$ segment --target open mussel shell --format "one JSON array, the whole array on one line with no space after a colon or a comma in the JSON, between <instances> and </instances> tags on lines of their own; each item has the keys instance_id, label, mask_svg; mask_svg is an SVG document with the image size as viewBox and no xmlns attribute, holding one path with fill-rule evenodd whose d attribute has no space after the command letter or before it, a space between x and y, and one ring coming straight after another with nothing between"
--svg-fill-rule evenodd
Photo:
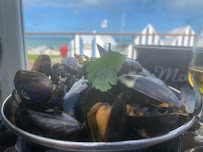
<instances>
[{"instance_id":1,"label":"open mussel shell","mask_svg":"<svg viewBox=\"0 0 203 152\"><path fill-rule=\"evenodd\" d=\"M17 109L16 114L16 126L26 131L33 133L37 135L43 136L56 139L65 139L70 140L81 130L81 126L79 122L77 120L70 116L65 113L64 113L43 107L34 105L24 102L23 101Z\"/></svg>"},{"instance_id":2,"label":"open mussel shell","mask_svg":"<svg viewBox=\"0 0 203 152\"><path fill-rule=\"evenodd\" d=\"M63 108L66 113L75 118L79 121L82 122L84 121L83 103L83 98L88 88L88 85L83 76L79 81L74 84L71 88L65 95L63 99Z\"/></svg>"},{"instance_id":3,"label":"open mussel shell","mask_svg":"<svg viewBox=\"0 0 203 152\"><path fill-rule=\"evenodd\" d=\"M178 113L167 113L169 114L157 115L146 115L140 116L128 115L127 120L127 126L136 127L134 128L141 129L163 129L167 128L169 129L172 125L176 125L177 121L180 119L184 119L187 120L188 118L188 116L186 115L182 115ZM180 120L182 121L184 120Z\"/></svg>"},{"instance_id":4,"label":"open mussel shell","mask_svg":"<svg viewBox=\"0 0 203 152\"><path fill-rule=\"evenodd\" d=\"M44 54L39 56L38 56L34 62L33 66L31 70L33 71L37 71L41 73L42 73L47 76L47 77L52 75L51 60L49 56Z\"/></svg>"},{"instance_id":5,"label":"open mussel shell","mask_svg":"<svg viewBox=\"0 0 203 152\"><path fill-rule=\"evenodd\" d=\"M92 87L90 88L89 88L85 94L83 102L83 106L85 114L86 115L95 104L99 102L103 103L107 103L112 104L114 101L114 96L109 92L103 92L93 87Z\"/></svg>"},{"instance_id":6,"label":"open mussel shell","mask_svg":"<svg viewBox=\"0 0 203 152\"><path fill-rule=\"evenodd\" d=\"M178 98L176 96L166 85L159 81L157 81L157 78L149 77L144 77L137 75L124 74L119 77L119 81L126 85L129 88L131 88L150 97L159 101L160 102L164 102L168 104L169 104L170 107L179 108L180 108L180 102Z\"/></svg>"},{"instance_id":7,"label":"open mussel shell","mask_svg":"<svg viewBox=\"0 0 203 152\"><path fill-rule=\"evenodd\" d=\"M140 137L138 136L140 130L146 130L144 131L148 134L146 135L150 137L158 136L162 134L167 133L178 127L187 122L190 118L186 115L181 114L177 113L167 113L169 114L157 115L153 115L137 116L129 115L127 116L126 125L126 137L131 140L134 139L139 139ZM137 136L133 136L133 134L135 135ZM144 138L146 137L142 137L140 138Z\"/></svg>"},{"instance_id":8,"label":"open mussel shell","mask_svg":"<svg viewBox=\"0 0 203 152\"><path fill-rule=\"evenodd\" d=\"M99 102L93 106L87 114L87 125L89 129L89 136L91 137L92 141L104 141L106 130L109 119L109 118L111 111L111 105L107 103L103 103Z\"/></svg>"},{"instance_id":9,"label":"open mussel shell","mask_svg":"<svg viewBox=\"0 0 203 152\"><path fill-rule=\"evenodd\" d=\"M33 71L19 70L16 74L14 79L14 83L16 91L18 92L18 94L23 101L25 101L35 103L39 103L43 101L47 101L48 97L49 99L52 93L53 84L51 80L43 74L35 71Z\"/></svg>"},{"instance_id":10,"label":"open mussel shell","mask_svg":"<svg viewBox=\"0 0 203 152\"><path fill-rule=\"evenodd\" d=\"M93 141L106 141L104 142L111 141L117 141L124 140L125 126L126 117L127 112L124 99L123 97L123 93L121 93L116 99L114 103L112 103L113 105L104 101L104 102L99 102L93 105L87 114L87 120L90 131L92 138ZM91 90L92 92L94 91L92 90Z\"/></svg>"},{"instance_id":11,"label":"open mussel shell","mask_svg":"<svg viewBox=\"0 0 203 152\"><path fill-rule=\"evenodd\" d=\"M83 104L85 120L87 128L89 128L89 138L94 141L102 141L105 135L105 130L107 129L103 129L103 125L104 127L108 126L103 124L107 124L108 118L110 113L111 105L113 103L114 99L113 95L109 92L101 92L101 91L96 89L93 87L88 89L84 97ZM101 125L98 126L97 124L97 120L96 119L102 120L101 121ZM101 131L102 130L103 130L101 134L99 132L99 127ZM102 107L101 109L99 108Z\"/></svg>"}]
</instances>

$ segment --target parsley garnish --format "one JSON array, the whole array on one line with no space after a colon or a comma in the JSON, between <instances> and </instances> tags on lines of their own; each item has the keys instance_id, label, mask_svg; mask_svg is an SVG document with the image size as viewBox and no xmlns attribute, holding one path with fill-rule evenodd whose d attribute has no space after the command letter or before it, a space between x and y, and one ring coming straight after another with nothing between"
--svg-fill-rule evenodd
<instances>
[{"instance_id":1,"label":"parsley garnish","mask_svg":"<svg viewBox=\"0 0 203 152\"><path fill-rule=\"evenodd\" d=\"M116 74L121 68L123 63L125 62L126 56L126 55L121 54L118 52L114 52L110 49L110 45L107 53L103 56L94 60L90 60L90 58L87 58L89 63L87 68L88 76L88 82L90 82L94 88L98 89L103 92L108 90L109 89L113 88L112 87L111 85L116 85L118 80L118 78Z\"/></svg>"}]
</instances>

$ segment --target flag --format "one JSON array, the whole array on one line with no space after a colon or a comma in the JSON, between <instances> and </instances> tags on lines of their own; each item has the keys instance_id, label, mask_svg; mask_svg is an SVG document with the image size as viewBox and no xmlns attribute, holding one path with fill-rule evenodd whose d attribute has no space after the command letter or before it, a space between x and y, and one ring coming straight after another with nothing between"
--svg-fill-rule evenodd
<instances>
[{"instance_id":1,"label":"flag","mask_svg":"<svg viewBox=\"0 0 203 152\"><path fill-rule=\"evenodd\" d=\"M108 19L104 19L101 23L101 28L107 28L108 25L106 24L108 23L107 20Z\"/></svg>"}]
</instances>

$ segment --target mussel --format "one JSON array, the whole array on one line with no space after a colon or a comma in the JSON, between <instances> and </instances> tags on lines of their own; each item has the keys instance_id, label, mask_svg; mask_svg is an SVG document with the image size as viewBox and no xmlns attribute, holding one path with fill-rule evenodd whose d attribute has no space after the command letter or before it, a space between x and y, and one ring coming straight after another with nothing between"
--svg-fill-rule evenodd
<instances>
[{"instance_id":1,"label":"mussel","mask_svg":"<svg viewBox=\"0 0 203 152\"><path fill-rule=\"evenodd\" d=\"M60 61L65 64L68 69L74 74L77 74L78 72L78 63L77 59L76 59L73 57L68 57L64 58Z\"/></svg>"},{"instance_id":2,"label":"mussel","mask_svg":"<svg viewBox=\"0 0 203 152\"><path fill-rule=\"evenodd\" d=\"M131 88L148 96L161 102L165 102L171 106L172 107L180 108L180 102L179 100L173 92L164 84L160 81L157 81L157 79L152 77L144 77L137 75L124 74L119 77L119 81L126 85L129 88Z\"/></svg>"},{"instance_id":3,"label":"mussel","mask_svg":"<svg viewBox=\"0 0 203 152\"><path fill-rule=\"evenodd\" d=\"M56 139L66 139L71 140L75 136L76 136L81 129L81 125L77 120L70 116L65 113L57 111L40 106L35 105L24 102L22 102L17 109L16 114L16 126L24 130L38 135Z\"/></svg>"},{"instance_id":4,"label":"mussel","mask_svg":"<svg viewBox=\"0 0 203 152\"><path fill-rule=\"evenodd\" d=\"M109 92L102 92L92 87L87 90L83 99L83 108L85 120L87 128L89 128L89 136L90 140L97 141L102 141L105 137L106 128L108 121L111 108L111 104L112 104L114 99L113 95ZM97 124L97 119L101 121L100 125ZM100 130L100 131L97 130L101 129ZM97 110L100 109L99 111Z\"/></svg>"},{"instance_id":5,"label":"mussel","mask_svg":"<svg viewBox=\"0 0 203 152\"><path fill-rule=\"evenodd\" d=\"M67 87L67 91L69 90L76 81L77 79L76 75L71 72L67 67L65 64L59 63L57 63L52 66L53 74L51 78L54 84L58 84L59 78L60 76L63 79L65 79L65 83Z\"/></svg>"},{"instance_id":6,"label":"mussel","mask_svg":"<svg viewBox=\"0 0 203 152\"><path fill-rule=\"evenodd\" d=\"M33 66L31 70L33 71L37 71L41 73L42 73L48 77L52 75L51 60L49 56L44 54L43 54L39 56L38 56L36 60L34 62Z\"/></svg>"},{"instance_id":7,"label":"mussel","mask_svg":"<svg viewBox=\"0 0 203 152\"><path fill-rule=\"evenodd\" d=\"M196 90L197 101L193 107L194 110L188 110L191 106L184 105L191 99L186 96L187 92L181 94L181 98L169 87L162 81L141 66L137 61L128 58L127 57L120 70L116 75L119 81L106 92L102 92L91 86L87 79L87 73L86 69L89 63L84 63L82 68L76 59L72 57L63 58L60 63L54 64L50 71L51 59L44 54L37 58L31 71L21 70L17 72L14 81L15 89L10 99L8 104L10 111L6 114L11 122L19 128L37 135L62 140L93 141L98 141L111 142L127 140L148 138L160 135L168 132L178 127L190 119L190 116L197 115L202 107L201 94ZM97 44L100 55L104 55L107 51ZM83 58L76 56L81 60ZM195 81L193 86L196 86Z\"/></svg>"},{"instance_id":8,"label":"mussel","mask_svg":"<svg viewBox=\"0 0 203 152\"><path fill-rule=\"evenodd\" d=\"M84 121L83 104L83 98L88 88L88 84L87 83L85 79L84 81L84 77L82 78L72 86L70 90L66 93L63 99L63 108L65 112L71 116L72 116L78 120L78 121L82 122Z\"/></svg>"},{"instance_id":9,"label":"mussel","mask_svg":"<svg viewBox=\"0 0 203 152\"><path fill-rule=\"evenodd\" d=\"M51 96L53 87L53 84L51 80L43 74L35 71L33 71L19 70L16 74L14 80L14 82L15 88L18 93L18 94L23 101L25 101L35 103L35 102L37 103L48 100Z\"/></svg>"},{"instance_id":10,"label":"mussel","mask_svg":"<svg viewBox=\"0 0 203 152\"><path fill-rule=\"evenodd\" d=\"M64 82L60 79L58 83L58 85L56 85L56 86L53 90L53 92L50 99L46 101L43 102L43 105L45 105L50 108L55 108L60 109L60 107L62 103L62 101L66 93L67 87Z\"/></svg>"},{"instance_id":11,"label":"mussel","mask_svg":"<svg viewBox=\"0 0 203 152\"><path fill-rule=\"evenodd\" d=\"M188 115L181 106L180 101L176 95L172 91L164 82L152 76L142 77L144 76L138 75L124 74L119 77L119 81L124 85L120 89L115 91L109 90L109 93L116 93L117 97L113 96L110 102L102 101L102 97L98 98L98 102L91 101L91 107L87 115L87 120L93 140L96 141L118 141L128 139L137 139L153 137L161 134L166 133L175 128L189 119ZM91 98L95 99L94 95L95 94L91 93L89 99ZM84 101L85 105L89 102L86 97ZM182 114L178 111L183 110Z\"/></svg>"}]
</instances>

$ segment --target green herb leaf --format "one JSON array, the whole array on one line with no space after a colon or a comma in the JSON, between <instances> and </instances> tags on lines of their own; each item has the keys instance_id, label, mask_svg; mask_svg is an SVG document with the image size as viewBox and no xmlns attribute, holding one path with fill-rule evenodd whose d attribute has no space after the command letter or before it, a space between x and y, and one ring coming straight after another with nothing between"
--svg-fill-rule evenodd
<instances>
[{"instance_id":1,"label":"green herb leaf","mask_svg":"<svg viewBox=\"0 0 203 152\"><path fill-rule=\"evenodd\" d=\"M113 87L110 85L116 85L118 80L118 78L116 74L121 68L123 63L125 62L126 56L118 52L114 52L109 49L109 51L103 56L99 58L89 62L87 69L88 75L88 82L92 83L92 86L99 90L104 92Z\"/></svg>"}]
</instances>

